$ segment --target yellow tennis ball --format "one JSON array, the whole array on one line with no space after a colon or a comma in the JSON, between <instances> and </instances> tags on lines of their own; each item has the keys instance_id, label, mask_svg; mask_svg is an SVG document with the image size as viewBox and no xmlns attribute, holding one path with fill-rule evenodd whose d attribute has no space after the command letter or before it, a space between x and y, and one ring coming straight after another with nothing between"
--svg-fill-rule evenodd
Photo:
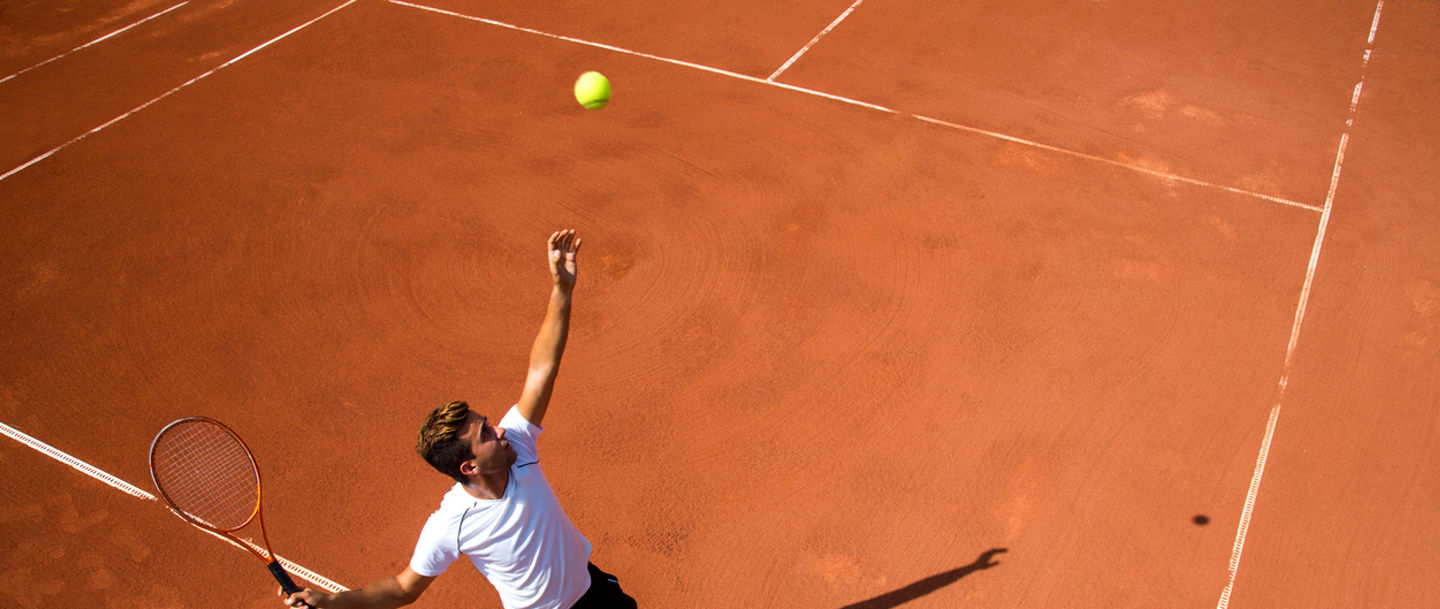
<instances>
[{"instance_id":1,"label":"yellow tennis ball","mask_svg":"<svg viewBox=\"0 0 1440 609\"><path fill-rule=\"evenodd\" d=\"M603 108L610 101L611 87L609 80L603 75L594 71L587 71L578 78L574 87L574 93L577 100L584 108L593 110Z\"/></svg>"}]
</instances>

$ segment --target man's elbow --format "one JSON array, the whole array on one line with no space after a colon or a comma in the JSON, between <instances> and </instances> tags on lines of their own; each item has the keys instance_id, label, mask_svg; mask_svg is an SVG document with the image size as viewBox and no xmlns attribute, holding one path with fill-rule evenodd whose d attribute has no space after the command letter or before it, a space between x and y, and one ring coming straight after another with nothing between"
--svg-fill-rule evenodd
<instances>
[{"instance_id":1,"label":"man's elbow","mask_svg":"<svg viewBox=\"0 0 1440 609\"><path fill-rule=\"evenodd\" d=\"M405 572L395 578L397 593L394 598L400 607L412 604L417 601L435 577L422 576L407 568Z\"/></svg>"},{"instance_id":2,"label":"man's elbow","mask_svg":"<svg viewBox=\"0 0 1440 609\"><path fill-rule=\"evenodd\" d=\"M552 361L531 364L527 371L526 386L542 386L551 384L558 375L559 363L558 359Z\"/></svg>"}]
</instances>

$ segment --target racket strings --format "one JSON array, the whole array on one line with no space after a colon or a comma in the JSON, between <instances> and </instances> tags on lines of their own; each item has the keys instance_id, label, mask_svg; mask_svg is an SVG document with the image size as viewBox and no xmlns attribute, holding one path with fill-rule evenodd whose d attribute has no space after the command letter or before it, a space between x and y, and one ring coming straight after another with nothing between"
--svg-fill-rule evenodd
<instances>
[{"instance_id":1,"label":"racket strings","mask_svg":"<svg viewBox=\"0 0 1440 609\"><path fill-rule=\"evenodd\" d=\"M259 501L259 476L244 445L226 429L205 421L186 421L170 428L155 443L152 455L152 465L156 483L162 493L177 510L206 526L223 531L235 530L246 525L256 512Z\"/></svg>"}]
</instances>

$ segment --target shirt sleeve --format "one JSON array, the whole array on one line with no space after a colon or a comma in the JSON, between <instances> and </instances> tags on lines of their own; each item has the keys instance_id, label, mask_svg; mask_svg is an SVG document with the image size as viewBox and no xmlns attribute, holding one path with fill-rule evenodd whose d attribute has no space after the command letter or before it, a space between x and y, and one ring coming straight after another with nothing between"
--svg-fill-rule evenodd
<instances>
[{"instance_id":1,"label":"shirt sleeve","mask_svg":"<svg viewBox=\"0 0 1440 609\"><path fill-rule=\"evenodd\" d=\"M444 572L453 562L459 558L458 541L452 526L446 526L451 519L442 516L442 512L437 512L428 519L422 530L410 563L410 569L425 577L435 577Z\"/></svg>"},{"instance_id":2,"label":"shirt sleeve","mask_svg":"<svg viewBox=\"0 0 1440 609\"><path fill-rule=\"evenodd\" d=\"M521 415L517 406L512 406L501 420L499 427L504 428L510 443L517 453L516 466L522 466L538 462L538 452L537 437L544 429L533 424Z\"/></svg>"}]
</instances>

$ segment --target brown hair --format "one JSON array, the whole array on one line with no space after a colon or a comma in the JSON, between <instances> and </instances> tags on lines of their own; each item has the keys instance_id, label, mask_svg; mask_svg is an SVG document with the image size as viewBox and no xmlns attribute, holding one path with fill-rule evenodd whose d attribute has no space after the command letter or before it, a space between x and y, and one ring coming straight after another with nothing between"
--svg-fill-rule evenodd
<instances>
[{"instance_id":1,"label":"brown hair","mask_svg":"<svg viewBox=\"0 0 1440 609\"><path fill-rule=\"evenodd\" d=\"M416 450L430 465L442 473L462 483L467 482L460 470L460 466L464 461L475 458L469 446L460 438L461 430L468 420L469 410L468 404L463 401L453 401L432 411L425 419L420 428L417 438Z\"/></svg>"}]
</instances>

